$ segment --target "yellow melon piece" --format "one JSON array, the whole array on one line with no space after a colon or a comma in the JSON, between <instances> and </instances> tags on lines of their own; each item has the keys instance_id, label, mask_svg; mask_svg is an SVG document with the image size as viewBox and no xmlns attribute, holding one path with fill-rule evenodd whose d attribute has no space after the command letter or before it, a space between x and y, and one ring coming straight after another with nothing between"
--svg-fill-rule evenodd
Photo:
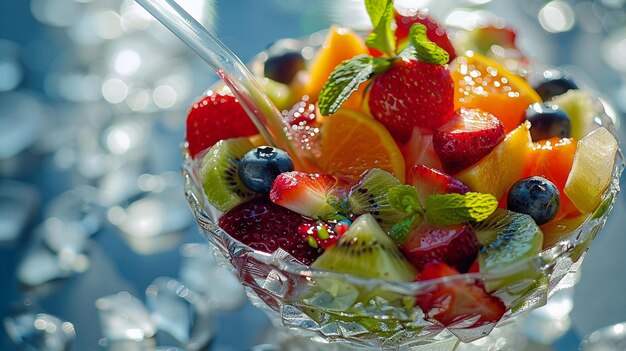
<instances>
[{"instance_id":1,"label":"yellow melon piece","mask_svg":"<svg viewBox=\"0 0 626 351\"><path fill-rule=\"evenodd\" d=\"M564 188L564 192L581 213L589 213L595 210L601 202L602 196L605 191L608 187L611 181L615 157L618 148L618 144L614 136L604 127L600 127L586 136L579 140L574 158L572 167Z\"/></svg>"},{"instance_id":2,"label":"yellow melon piece","mask_svg":"<svg viewBox=\"0 0 626 351\"><path fill-rule=\"evenodd\" d=\"M532 149L532 142L529 130L531 124L526 122L507 134L504 140L485 157L476 164L458 173L456 177L470 187L473 191L492 194L499 199L507 192L510 186L518 180L522 178L530 160Z\"/></svg>"},{"instance_id":3,"label":"yellow melon piece","mask_svg":"<svg viewBox=\"0 0 626 351\"><path fill-rule=\"evenodd\" d=\"M362 38L358 35L349 29L336 26L332 26L329 30L328 34L322 46L312 61L309 70L309 79L304 89L304 93L310 97L312 101L316 101L322 88L337 65L346 60L362 54L368 54L368 50ZM360 88L352 94L348 100L342 106L345 108L356 110L360 110L364 94L366 84L361 84Z\"/></svg>"}]
</instances>

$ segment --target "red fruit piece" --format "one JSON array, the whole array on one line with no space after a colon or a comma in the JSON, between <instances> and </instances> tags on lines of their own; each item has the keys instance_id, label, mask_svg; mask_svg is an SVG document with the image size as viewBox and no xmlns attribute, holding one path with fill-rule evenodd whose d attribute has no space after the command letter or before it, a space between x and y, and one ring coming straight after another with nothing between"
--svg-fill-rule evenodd
<instances>
[{"instance_id":1,"label":"red fruit piece","mask_svg":"<svg viewBox=\"0 0 626 351\"><path fill-rule=\"evenodd\" d=\"M401 250L409 261L419 270L422 270L428 263L438 261L444 262L454 267L461 272L467 272L469 268L477 257L479 248L479 244L473 229L469 224L464 224L436 227L424 222L417 229L410 233L408 239L401 245Z\"/></svg>"},{"instance_id":2,"label":"red fruit piece","mask_svg":"<svg viewBox=\"0 0 626 351\"><path fill-rule=\"evenodd\" d=\"M418 296L416 301L426 316L437 321L446 327L454 326L466 328L474 328L489 324L495 324L503 315L506 311L506 307L500 299L487 293L480 281L471 282L462 278L445 280L437 284L434 290ZM426 265L418 277L418 281L424 281L457 275L460 273L443 262L434 262ZM471 318L472 325L466 325Z\"/></svg>"},{"instance_id":3,"label":"red fruit piece","mask_svg":"<svg viewBox=\"0 0 626 351\"><path fill-rule=\"evenodd\" d=\"M327 174L313 174L296 171L282 173L275 179L269 194L272 201L279 205L306 216L324 219L337 212L334 206L340 201L334 194L339 182L338 178Z\"/></svg>"},{"instance_id":4,"label":"red fruit piece","mask_svg":"<svg viewBox=\"0 0 626 351\"><path fill-rule=\"evenodd\" d=\"M395 19L397 26L395 33L399 44L407 39L411 26L417 23L423 24L427 29L426 34L429 40L433 42L443 49L448 52L450 61L452 61L456 56L455 50L446 33L445 27L441 25L429 15L427 10L417 10L410 13L402 14L398 12L395 13Z\"/></svg>"},{"instance_id":5,"label":"red fruit piece","mask_svg":"<svg viewBox=\"0 0 626 351\"><path fill-rule=\"evenodd\" d=\"M340 222L334 227L326 223L318 222L317 224L313 225L306 223L299 226L298 231L301 236L302 240L304 240L311 246L315 248L320 247L326 250L333 246L345 232L348 229L343 227L348 225L347 224Z\"/></svg>"},{"instance_id":6,"label":"red fruit piece","mask_svg":"<svg viewBox=\"0 0 626 351\"><path fill-rule=\"evenodd\" d=\"M188 113L186 123L186 140L188 141L190 154L193 158L201 151L215 144L220 140L239 137L250 136L258 133L256 128L236 98L232 96L209 91L207 96L196 102L191 108Z\"/></svg>"},{"instance_id":7,"label":"red fruit piece","mask_svg":"<svg viewBox=\"0 0 626 351\"><path fill-rule=\"evenodd\" d=\"M315 225L316 221L277 205L265 198L257 198L233 208L220 217L218 222L219 226L234 238L256 250L271 253L280 248L288 252L303 263L309 265L324 251L320 248L313 248L299 236L298 228L303 225Z\"/></svg>"},{"instance_id":8,"label":"red fruit piece","mask_svg":"<svg viewBox=\"0 0 626 351\"><path fill-rule=\"evenodd\" d=\"M416 188L422 204L425 204L425 199L429 196L435 194L442 194L453 193L464 194L470 191L469 187L459 180L451 176L432 168L427 167L421 164L418 164L413 167L410 174L409 182Z\"/></svg>"},{"instance_id":9,"label":"red fruit piece","mask_svg":"<svg viewBox=\"0 0 626 351\"><path fill-rule=\"evenodd\" d=\"M476 109L470 109L462 107L454 113L452 119L438 129L433 134L433 143L435 151L439 157L446 172L451 173L455 173L479 161L488 154L504 139L505 133L503 125L498 118L486 112Z\"/></svg>"},{"instance_id":10,"label":"red fruit piece","mask_svg":"<svg viewBox=\"0 0 626 351\"><path fill-rule=\"evenodd\" d=\"M394 62L391 68L374 79L369 94L369 107L373 116L384 125L399 143L407 143L415 126L434 130L448 121L453 116L453 107L454 85L450 73L446 67L434 64L421 62L409 59L403 59Z\"/></svg>"},{"instance_id":11,"label":"red fruit piece","mask_svg":"<svg viewBox=\"0 0 626 351\"><path fill-rule=\"evenodd\" d=\"M418 128L414 128L411 134L411 136L407 143L401 146L401 151L405 160L405 165L410 181L410 171L414 165L421 164L432 168L441 169L443 168L439 159L434 149L432 142L432 133L421 130Z\"/></svg>"}]
</instances>

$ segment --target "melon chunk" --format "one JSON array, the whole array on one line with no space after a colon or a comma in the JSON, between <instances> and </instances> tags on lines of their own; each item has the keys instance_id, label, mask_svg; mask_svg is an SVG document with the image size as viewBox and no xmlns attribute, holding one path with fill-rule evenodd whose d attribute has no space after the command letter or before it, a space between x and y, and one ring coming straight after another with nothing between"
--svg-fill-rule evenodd
<instances>
[{"instance_id":1,"label":"melon chunk","mask_svg":"<svg viewBox=\"0 0 626 351\"><path fill-rule=\"evenodd\" d=\"M530 161L532 149L532 142L529 130L530 126L530 122L526 122L510 132L501 143L497 146L485 157L477 163L465 169L455 176L469 186L472 191L491 194L499 200L506 193L511 185L522 178Z\"/></svg>"},{"instance_id":2,"label":"melon chunk","mask_svg":"<svg viewBox=\"0 0 626 351\"><path fill-rule=\"evenodd\" d=\"M589 213L595 210L601 201L602 195L608 187L611 181L615 158L618 147L617 139L604 127L600 127L583 138L579 141L572 165L572 169L565 184L564 191L567 196L581 213Z\"/></svg>"}]
</instances>

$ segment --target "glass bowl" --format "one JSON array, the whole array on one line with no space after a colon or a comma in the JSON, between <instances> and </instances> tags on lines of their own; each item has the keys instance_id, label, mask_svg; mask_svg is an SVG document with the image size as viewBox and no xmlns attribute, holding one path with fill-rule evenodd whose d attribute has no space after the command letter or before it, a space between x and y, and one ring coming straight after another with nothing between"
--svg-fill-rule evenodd
<instances>
[{"instance_id":1,"label":"glass bowl","mask_svg":"<svg viewBox=\"0 0 626 351\"><path fill-rule=\"evenodd\" d=\"M485 284L516 275L525 277L492 293L505 303L507 311L497 326L502 326L513 321L514 317L544 305L550 295L560 289L575 285L574 274L578 271L586 251L593 239L604 225L615 202L624 160L620 149L616 155L611 184L605 193L601 205L581 225L556 244L537 255L488 274L474 273L421 282L401 283L375 279L363 279L346 274L313 269L301 264L288 253L280 249L272 254L257 251L238 241L217 226L217 221L221 213L208 203L201 184L198 161L191 158L183 146L184 163L182 167L187 201L206 239L217 248L219 262L234 271L239 278L251 303L266 313L275 325L285 327L295 334L323 343L341 343L357 347L372 347L386 349L434 350L453 351L460 342L470 342L488 335L495 323L475 326L476 319L469 317L446 328L435 320L428 318L415 303L416 298L433 290L443 283L480 281ZM286 39L274 44L293 49L314 51L324 39L323 33L316 33L302 40ZM612 120L604 111L603 102L598 98L597 103L600 107L594 121L617 135ZM261 78L266 53L262 52L251 61L250 69Z\"/></svg>"}]
</instances>

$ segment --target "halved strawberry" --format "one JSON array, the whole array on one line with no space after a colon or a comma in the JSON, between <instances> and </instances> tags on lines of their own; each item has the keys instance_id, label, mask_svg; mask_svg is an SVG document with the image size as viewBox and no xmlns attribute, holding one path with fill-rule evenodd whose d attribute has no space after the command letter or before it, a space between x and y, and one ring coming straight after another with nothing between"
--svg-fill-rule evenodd
<instances>
[{"instance_id":1,"label":"halved strawberry","mask_svg":"<svg viewBox=\"0 0 626 351\"><path fill-rule=\"evenodd\" d=\"M454 116L447 123L436 130L433 134L433 143L435 150L441 161L446 172L455 173L477 162L487 155L492 150L504 139L505 134L503 125L498 118L486 112L476 109L462 108L454 112Z\"/></svg>"},{"instance_id":2,"label":"halved strawberry","mask_svg":"<svg viewBox=\"0 0 626 351\"><path fill-rule=\"evenodd\" d=\"M250 136L258 133L256 128L237 99L233 96L209 91L205 97L195 103L188 112L186 123L186 139L189 145L188 148L191 156L193 157L201 151L213 145L220 140L239 137Z\"/></svg>"},{"instance_id":3,"label":"halved strawberry","mask_svg":"<svg viewBox=\"0 0 626 351\"><path fill-rule=\"evenodd\" d=\"M417 61L412 59L401 59L393 62L390 69L375 77L370 89L368 103L372 115L387 128L397 142L406 143L409 139L414 127L419 127L434 130L448 121L453 116L453 107L454 85L450 72L445 66Z\"/></svg>"},{"instance_id":4,"label":"halved strawberry","mask_svg":"<svg viewBox=\"0 0 626 351\"><path fill-rule=\"evenodd\" d=\"M426 197L435 194L442 194L453 193L464 194L470 191L469 187L459 180L438 170L420 164L416 164L411 170L408 182L416 188L422 204L425 204Z\"/></svg>"},{"instance_id":5,"label":"halved strawberry","mask_svg":"<svg viewBox=\"0 0 626 351\"><path fill-rule=\"evenodd\" d=\"M457 56L454 48L448 37L444 26L440 25L434 18L428 15L428 10L420 9L422 10L412 10L408 13L400 13L396 11L395 15L395 19L397 27L395 32L398 43L403 43L409 35L410 29L413 24L419 23L424 25L427 29L426 34L429 40L435 43L449 54L449 61L451 61Z\"/></svg>"},{"instance_id":6,"label":"halved strawberry","mask_svg":"<svg viewBox=\"0 0 626 351\"><path fill-rule=\"evenodd\" d=\"M473 328L497 323L506 311L506 307L500 299L487 293L480 281L471 282L458 277L457 279L443 280L432 291L418 296L416 302L428 318L435 320L447 327ZM442 262L434 262L426 265L418 276L418 281L424 281L458 275L458 271Z\"/></svg>"},{"instance_id":7,"label":"halved strawberry","mask_svg":"<svg viewBox=\"0 0 626 351\"><path fill-rule=\"evenodd\" d=\"M298 228L303 225L315 225L316 221L273 203L266 198L256 198L242 204L230 210L220 217L218 221L219 226L234 238L254 249L273 254L279 247L288 252L303 263L309 265L324 251L320 248L312 248L298 233Z\"/></svg>"},{"instance_id":8,"label":"halved strawberry","mask_svg":"<svg viewBox=\"0 0 626 351\"><path fill-rule=\"evenodd\" d=\"M306 216L323 219L326 219L337 212L336 206L339 204L340 200L336 194L340 193L339 183L339 179L334 176L326 174L313 174L296 171L282 173L275 179L270 192L270 198L274 203Z\"/></svg>"},{"instance_id":9,"label":"halved strawberry","mask_svg":"<svg viewBox=\"0 0 626 351\"><path fill-rule=\"evenodd\" d=\"M419 227L409 234L409 236L401 246L401 250L407 258L418 270L422 270L428 263L439 261L444 262L462 272L466 272L477 257L479 248L479 244L473 229L469 224L463 224L447 226L434 226L424 221Z\"/></svg>"}]
</instances>

